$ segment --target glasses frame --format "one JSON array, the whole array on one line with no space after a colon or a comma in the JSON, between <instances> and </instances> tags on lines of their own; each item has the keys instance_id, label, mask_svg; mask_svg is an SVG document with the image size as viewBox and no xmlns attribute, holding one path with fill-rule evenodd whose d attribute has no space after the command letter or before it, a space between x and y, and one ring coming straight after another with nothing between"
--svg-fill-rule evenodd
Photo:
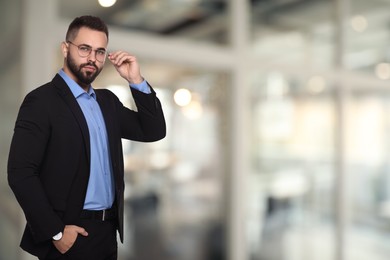
<instances>
[{"instance_id":1,"label":"glasses frame","mask_svg":"<svg viewBox=\"0 0 390 260\"><path fill-rule=\"evenodd\" d=\"M70 41L66 41L66 43L68 43L77 47L78 52L79 56L84 58L90 56L93 50L95 53L95 59L100 62L104 63L107 56L107 50L103 48L99 48L94 50L93 49L91 46L84 44L77 45ZM103 55L103 59L98 58L99 54L99 52L102 52L103 50L104 54L101 54L99 55ZM82 50L82 48L85 48L85 50ZM86 53L87 52L89 53Z\"/></svg>"}]
</instances>

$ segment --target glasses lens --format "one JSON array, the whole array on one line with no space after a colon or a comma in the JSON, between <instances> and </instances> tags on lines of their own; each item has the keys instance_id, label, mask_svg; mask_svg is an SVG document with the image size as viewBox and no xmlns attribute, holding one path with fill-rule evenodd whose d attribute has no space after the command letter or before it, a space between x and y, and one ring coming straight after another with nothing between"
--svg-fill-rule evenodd
<instances>
[{"instance_id":1,"label":"glasses lens","mask_svg":"<svg viewBox=\"0 0 390 260\"><path fill-rule=\"evenodd\" d=\"M81 57L85 57L89 55L91 52L92 50L93 49L87 46L79 46L78 49L79 54Z\"/></svg>"},{"instance_id":2,"label":"glasses lens","mask_svg":"<svg viewBox=\"0 0 390 260\"><path fill-rule=\"evenodd\" d=\"M103 62L105 60L106 56L106 51L104 50L96 50L95 55L96 59L100 62Z\"/></svg>"}]
</instances>

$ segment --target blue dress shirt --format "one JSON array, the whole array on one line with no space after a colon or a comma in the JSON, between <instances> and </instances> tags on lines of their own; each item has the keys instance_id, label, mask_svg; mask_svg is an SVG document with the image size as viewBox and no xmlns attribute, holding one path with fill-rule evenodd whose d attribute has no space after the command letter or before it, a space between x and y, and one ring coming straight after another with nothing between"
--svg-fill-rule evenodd
<instances>
[{"instance_id":1,"label":"blue dress shirt","mask_svg":"<svg viewBox=\"0 0 390 260\"><path fill-rule=\"evenodd\" d=\"M81 108L87 123L89 131L90 141L91 160L89 181L84 205L84 209L93 210L101 210L111 208L115 195L111 159L109 148L108 139L105 123L100 107L96 99L96 95L92 87L90 86L87 93L61 69L59 74L64 80L66 82ZM131 87L148 94L151 93L150 87L145 80L139 84L130 84Z\"/></svg>"}]
</instances>

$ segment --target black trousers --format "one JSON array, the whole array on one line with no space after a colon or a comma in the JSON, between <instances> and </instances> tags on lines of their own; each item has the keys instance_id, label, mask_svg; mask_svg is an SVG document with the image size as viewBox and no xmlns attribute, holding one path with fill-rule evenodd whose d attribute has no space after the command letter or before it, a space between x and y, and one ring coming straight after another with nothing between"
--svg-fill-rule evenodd
<instances>
[{"instance_id":1,"label":"black trousers","mask_svg":"<svg viewBox=\"0 0 390 260\"><path fill-rule=\"evenodd\" d=\"M111 221L92 220L86 219L81 219L79 223L74 224L84 228L88 232L88 236L85 237L81 235L78 236L74 244L65 254L61 254L53 245L48 255L44 260L117 260L118 250L117 250L116 227L115 223Z\"/></svg>"}]
</instances>

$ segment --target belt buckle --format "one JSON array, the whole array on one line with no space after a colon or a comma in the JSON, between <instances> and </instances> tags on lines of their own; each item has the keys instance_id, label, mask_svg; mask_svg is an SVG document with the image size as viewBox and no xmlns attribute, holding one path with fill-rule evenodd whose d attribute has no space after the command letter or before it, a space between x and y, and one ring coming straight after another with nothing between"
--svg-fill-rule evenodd
<instances>
[{"instance_id":1,"label":"belt buckle","mask_svg":"<svg viewBox=\"0 0 390 260\"><path fill-rule=\"evenodd\" d=\"M103 210L102 219L102 221L105 221L106 214L106 210Z\"/></svg>"}]
</instances>

